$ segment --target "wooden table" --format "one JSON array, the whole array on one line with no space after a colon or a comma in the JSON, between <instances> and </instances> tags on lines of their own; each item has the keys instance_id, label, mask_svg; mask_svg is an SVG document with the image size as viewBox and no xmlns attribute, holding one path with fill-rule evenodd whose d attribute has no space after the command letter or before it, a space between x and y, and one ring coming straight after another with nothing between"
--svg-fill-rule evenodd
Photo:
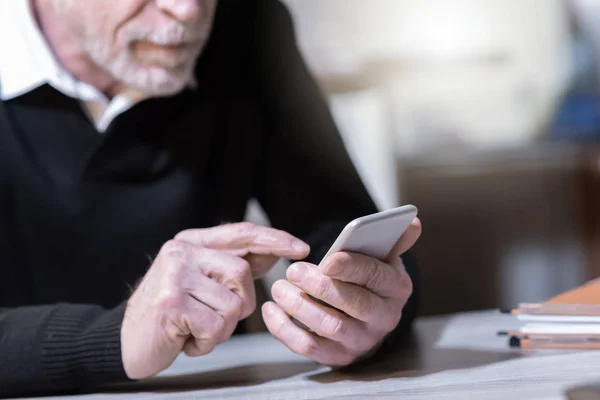
<instances>
[{"instance_id":1,"label":"wooden table","mask_svg":"<svg viewBox=\"0 0 600 400\"><path fill-rule=\"evenodd\" d=\"M442 399L565 399L565 391L571 387L600 380L600 352L586 351L576 352L552 351L524 352L507 347L506 339L496 335L497 330L510 329L519 325L512 317L493 312L478 312L442 317L430 317L419 320L410 350L389 356L374 364L351 372L333 372L294 354L268 335L261 334L231 339L206 357L195 359L182 356L173 366L158 377L146 382L114 388L103 393L75 397L71 399L212 399Z\"/></svg>"}]
</instances>

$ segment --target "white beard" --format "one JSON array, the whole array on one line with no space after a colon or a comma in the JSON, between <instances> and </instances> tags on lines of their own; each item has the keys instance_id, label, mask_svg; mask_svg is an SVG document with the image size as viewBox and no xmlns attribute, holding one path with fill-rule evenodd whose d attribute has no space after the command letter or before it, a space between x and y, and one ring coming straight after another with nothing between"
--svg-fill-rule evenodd
<instances>
[{"instance_id":1,"label":"white beard","mask_svg":"<svg viewBox=\"0 0 600 400\"><path fill-rule=\"evenodd\" d=\"M179 92L192 82L195 63L196 53L188 55L190 60L175 68L169 68L154 66L143 65L128 51L122 51L112 57L108 51L97 45L88 49L87 52L92 61L104 69L126 86L133 88L152 95L162 95L167 96Z\"/></svg>"},{"instance_id":2,"label":"white beard","mask_svg":"<svg viewBox=\"0 0 600 400\"><path fill-rule=\"evenodd\" d=\"M193 83L193 74L197 59L210 35L217 0L205 0L201 3L203 7L201 20L186 24L173 20L163 26L153 27L142 20L132 19L117 32L115 37L109 32L104 32L104 22L111 11L107 8L87 8L84 0L50 0L55 12L61 19L64 24L68 24L89 59L123 85L154 96L168 96L176 93ZM183 43L189 44L184 49L168 52L148 45L177 45Z\"/></svg>"},{"instance_id":3,"label":"white beard","mask_svg":"<svg viewBox=\"0 0 600 400\"><path fill-rule=\"evenodd\" d=\"M174 94L182 90L193 82L193 74L197 59L209 34L208 29L195 29L196 32L189 31L179 25L174 25L157 32L149 32L139 27L131 27L119 38L130 45L138 40L159 45L172 45L193 40L194 44L170 57L161 57L161 53L147 53L143 60L133 52L131 46L127 46L115 52L110 46L92 38L97 37L90 31L86 32L85 51L93 62L104 69L126 86L157 96L166 96Z\"/></svg>"}]
</instances>

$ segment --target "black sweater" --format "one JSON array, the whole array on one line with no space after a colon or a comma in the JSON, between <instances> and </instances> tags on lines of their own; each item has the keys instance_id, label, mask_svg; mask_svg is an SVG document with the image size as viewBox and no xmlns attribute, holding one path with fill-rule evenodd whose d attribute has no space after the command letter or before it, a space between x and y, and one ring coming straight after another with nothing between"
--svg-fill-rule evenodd
<instances>
[{"instance_id":1,"label":"black sweater","mask_svg":"<svg viewBox=\"0 0 600 400\"><path fill-rule=\"evenodd\" d=\"M309 261L317 262L348 220L376 211L346 152L323 99L307 71L295 45L291 19L281 4L274 0L252 1L221 0L211 41L197 64L198 88L171 97L145 100L117 118L104 136L97 133L77 102L46 85L0 105L0 252L2 256L0 296L0 397L80 389L127 379L121 361L120 330L125 304L133 286L144 274L162 244L181 230L243 220L248 199L257 198L274 226L305 239L313 248ZM415 303L413 295L397 332L401 333L414 317Z\"/></svg>"}]
</instances>

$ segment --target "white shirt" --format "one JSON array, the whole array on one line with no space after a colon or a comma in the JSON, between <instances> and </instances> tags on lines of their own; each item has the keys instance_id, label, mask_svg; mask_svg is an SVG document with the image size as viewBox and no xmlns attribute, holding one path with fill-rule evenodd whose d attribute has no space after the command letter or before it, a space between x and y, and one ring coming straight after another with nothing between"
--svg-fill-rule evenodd
<instances>
[{"instance_id":1,"label":"white shirt","mask_svg":"<svg viewBox=\"0 0 600 400\"><path fill-rule=\"evenodd\" d=\"M51 50L34 17L31 9L29 0L0 0L0 100L10 100L46 84L50 85L67 96L80 100L83 108L99 132L103 133L114 119L140 101L148 97L146 94L131 89L126 90L110 99L91 85L76 80L59 64Z\"/></svg>"}]
</instances>

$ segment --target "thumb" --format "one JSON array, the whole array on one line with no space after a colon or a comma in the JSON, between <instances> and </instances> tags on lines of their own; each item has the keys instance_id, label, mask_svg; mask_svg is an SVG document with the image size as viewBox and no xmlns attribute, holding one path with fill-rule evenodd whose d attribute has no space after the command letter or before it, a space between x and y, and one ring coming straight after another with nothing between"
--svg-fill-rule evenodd
<instances>
[{"instance_id":1,"label":"thumb","mask_svg":"<svg viewBox=\"0 0 600 400\"><path fill-rule=\"evenodd\" d=\"M415 218L408 227L406 231L398 241L390 253L388 257L388 261L394 260L407 251L414 245L419 238L422 232L422 226L420 220L417 218Z\"/></svg>"}]
</instances>

